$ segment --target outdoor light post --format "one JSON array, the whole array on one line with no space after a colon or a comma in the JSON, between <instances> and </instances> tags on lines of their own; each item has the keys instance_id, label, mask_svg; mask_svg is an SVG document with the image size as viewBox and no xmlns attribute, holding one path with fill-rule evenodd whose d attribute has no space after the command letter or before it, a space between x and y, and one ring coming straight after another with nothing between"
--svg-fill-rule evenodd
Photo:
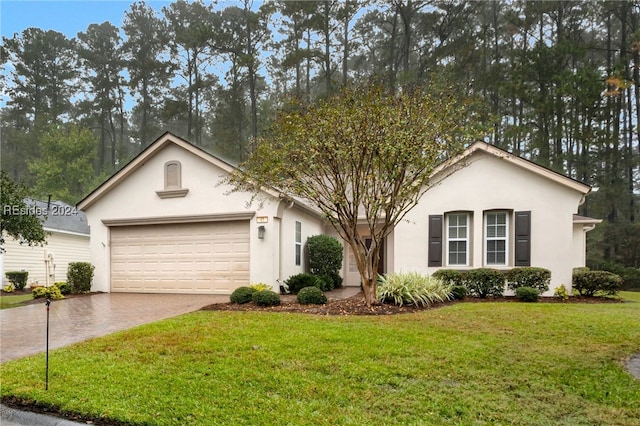
<instances>
[{"instance_id":1,"label":"outdoor light post","mask_svg":"<svg viewBox=\"0 0 640 426\"><path fill-rule=\"evenodd\" d=\"M46 305L47 316L46 327L46 371L45 386L45 390L48 390L49 374L49 316L51 300L50 298L47 298L45 303Z\"/></svg>"}]
</instances>

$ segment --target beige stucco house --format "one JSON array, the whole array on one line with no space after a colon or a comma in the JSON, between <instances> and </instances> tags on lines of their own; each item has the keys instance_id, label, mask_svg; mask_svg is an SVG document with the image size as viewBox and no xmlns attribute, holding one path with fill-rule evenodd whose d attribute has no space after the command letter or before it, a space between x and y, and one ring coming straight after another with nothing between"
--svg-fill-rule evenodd
<instances>
[{"instance_id":1,"label":"beige stucco house","mask_svg":"<svg viewBox=\"0 0 640 426\"><path fill-rule=\"evenodd\" d=\"M259 202L250 204L251 193L230 193L232 188L223 182L234 167L184 140L167 132L79 203L77 207L86 212L91 231L91 257L96 269L92 291L176 293L229 294L239 286L262 282L275 286L276 281L304 271L303 246L308 236L328 232L316 210L273 191L260 193Z\"/></svg>"},{"instance_id":2,"label":"beige stucco house","mask_svg":"<svg viewBox=\"0 0 640 426\"><path fill-rule=\"evenodd\" d=\"M43 222L43 229L47 232L46 244L39 246L30 246L5 234L4 253L0 253L0 274L3 286L9 284L4 272L17 271L25 271L29 273L27 284L47 285L59 281L66 281L68 264L72 262L91 262L89 246L90 235L86 217L84 213L61 201L54 201L49 204L40 200L26 199L26 206L40 216Z\"/></svg>"},{"instance_id":3,"label":"beige stucco house","mask_svg":"<svg viewBox=\"0 0 640 426\"><path fill-rule=\"evenodd\" d=\"M232 191L223 181L234 170L233 166L167 132L77 205L86 213L91 230L91 259L96 266L93 291L136 292L208 293L228 294L239 286L258 281L276 286L276 281L304 271L304 244L308 236L324 233L333 234L317 211L305 203L271 190L262 191L259 203L249 203L252 194ZM552 270L552 287L561 284L571 285L571 268L584 265L585 233L599 221L575 216L579 205L590 191L590 187L478 141L467 149L464 154L437 169L431 186L418 204L387 238L382 251L381 272L414 271L431 273L440 268L468 269L485 266L507 269L519 265L541 266ZM350 249L346 246L343 273L345 285L360 286L360 280Z\"/></svg>"},{"instance_id":4,"label":"beige stucco house","mask_svg":"<svg viewBox=\"0 0 640 426\"><path fill-rule=\"evenodd\" d=\"M555 287L564 284L570 289L573 267L585 266L586 233L602 221L577 215L578 208L590 192L591 187L483 142L476 142L462 154L437 168L432 178L430 186L419 202L387 238L384 250L381 272L400 271L415 271L430 274L441 268L464 270L483 267L510 269L517 266L534 266L546 268L552 272L551 285L547 295L552 295ZM347 265L345 281L351 283L359 279L351 257L351 263Z\"/></svg>"}]
</instances>

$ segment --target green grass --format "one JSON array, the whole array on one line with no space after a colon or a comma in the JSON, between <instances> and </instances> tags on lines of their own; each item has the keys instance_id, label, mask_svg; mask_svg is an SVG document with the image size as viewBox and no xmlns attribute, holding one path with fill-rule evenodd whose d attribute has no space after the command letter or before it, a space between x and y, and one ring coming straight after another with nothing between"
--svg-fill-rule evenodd
<instances>
[{"instance_id":1,"label":"green grass","mask_svg":"<svg viewBox=\"0 0 640 426\"><path fill-rule=\"evenodd\" d=\"M5 309L17 307L22 306L24 302L32 300L33 296L30 294L12 295L2 294L0 297L0 309Z\"/></svg>"},{"instance_id":2,"label":"green grass","mask_svg":"<svg viewBox=\"0 0 640 426\"><path fill-rule=\"evenodd\" d=\"M54 351L50 357L50 391L44 391L44 355L2 364L2 398L15 397L64 412L79 413L95 419L105 418L129 424L162 425L486 425L640 425L640 380L633 379L623 368L624 359L640 351L640 293L623 293L635 302L621 304L463 303L419 313L376 317L322 317L298 314L247 312L196 312Z\"/></svg>"}]
</instances>

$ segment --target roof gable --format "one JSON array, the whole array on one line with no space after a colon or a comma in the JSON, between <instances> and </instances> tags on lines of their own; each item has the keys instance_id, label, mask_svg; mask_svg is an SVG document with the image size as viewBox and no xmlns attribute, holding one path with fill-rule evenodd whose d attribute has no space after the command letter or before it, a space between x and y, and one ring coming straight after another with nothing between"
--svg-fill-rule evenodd
<instances>
[{"instance_id":1,"label":"roof gable","mask_svg":"<svg viewBox=\"0 0 640 426\"><path fill-rule=\"evenodd\" d=\"M135 157L127 164L104 182L77 204L78 209L85 210L105 195L142 166L158 153L170 145L175 145L217 167L230 174L235 170L235 167L215 156L209 153L181 138L167 131Z\"/></svg>"},{"instance_id":2,"label":"roof gable","mask_svg":"<svg viewBox=\"0 0 640 426\"><path fill-rule=\"evenodd\" d=\"M153 157L170 145L176 146L204 160L214 166L220 169L225 173L230 174L234 172L237 168L223 160L209 153L185 140L169 132L166 132L157 139L121 169L115 173L83 199L77 205L78 210L86 210L104 196L126 179L146 163ZM321 213L301 200L286 196L277 190L269 188L262 188L263 193L271 197L278 199L285 199L301 209L317 216Z\"/></svg>"},{"instance_id":3,"label":"roof gable","mask_svg":"<svg viewBox=\"0 0 640 426\"><path fill-rule=\"evenodd\" d=\"M441 180L460 167L464 167L466 160L479 153L483 153L506 161L514 166L530 172L561 185L586 195L591 191L591 187L588 185L530 161L482 141L476 141L460 154L446 161L435 168L432 177L442 176Z\"/></svg>"}]
</instances>

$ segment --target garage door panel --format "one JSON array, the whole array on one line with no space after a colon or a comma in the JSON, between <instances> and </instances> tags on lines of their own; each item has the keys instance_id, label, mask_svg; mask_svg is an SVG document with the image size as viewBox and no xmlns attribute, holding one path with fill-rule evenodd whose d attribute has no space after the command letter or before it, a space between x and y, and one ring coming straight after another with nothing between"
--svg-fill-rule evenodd
<instances>
[{"instance_id":1,"label":"garage door panel","mask_svg":"<svg viewBox=\"0 0 640 426\"><path fill-rule=\"evenodd\" d=\"M111 228L111 290L119 292L211 293L229 293L239 286L248 284L249 278L249 226L248 221L225 222L164 225L127 226Z\"/></svg>"}]
</instances>

